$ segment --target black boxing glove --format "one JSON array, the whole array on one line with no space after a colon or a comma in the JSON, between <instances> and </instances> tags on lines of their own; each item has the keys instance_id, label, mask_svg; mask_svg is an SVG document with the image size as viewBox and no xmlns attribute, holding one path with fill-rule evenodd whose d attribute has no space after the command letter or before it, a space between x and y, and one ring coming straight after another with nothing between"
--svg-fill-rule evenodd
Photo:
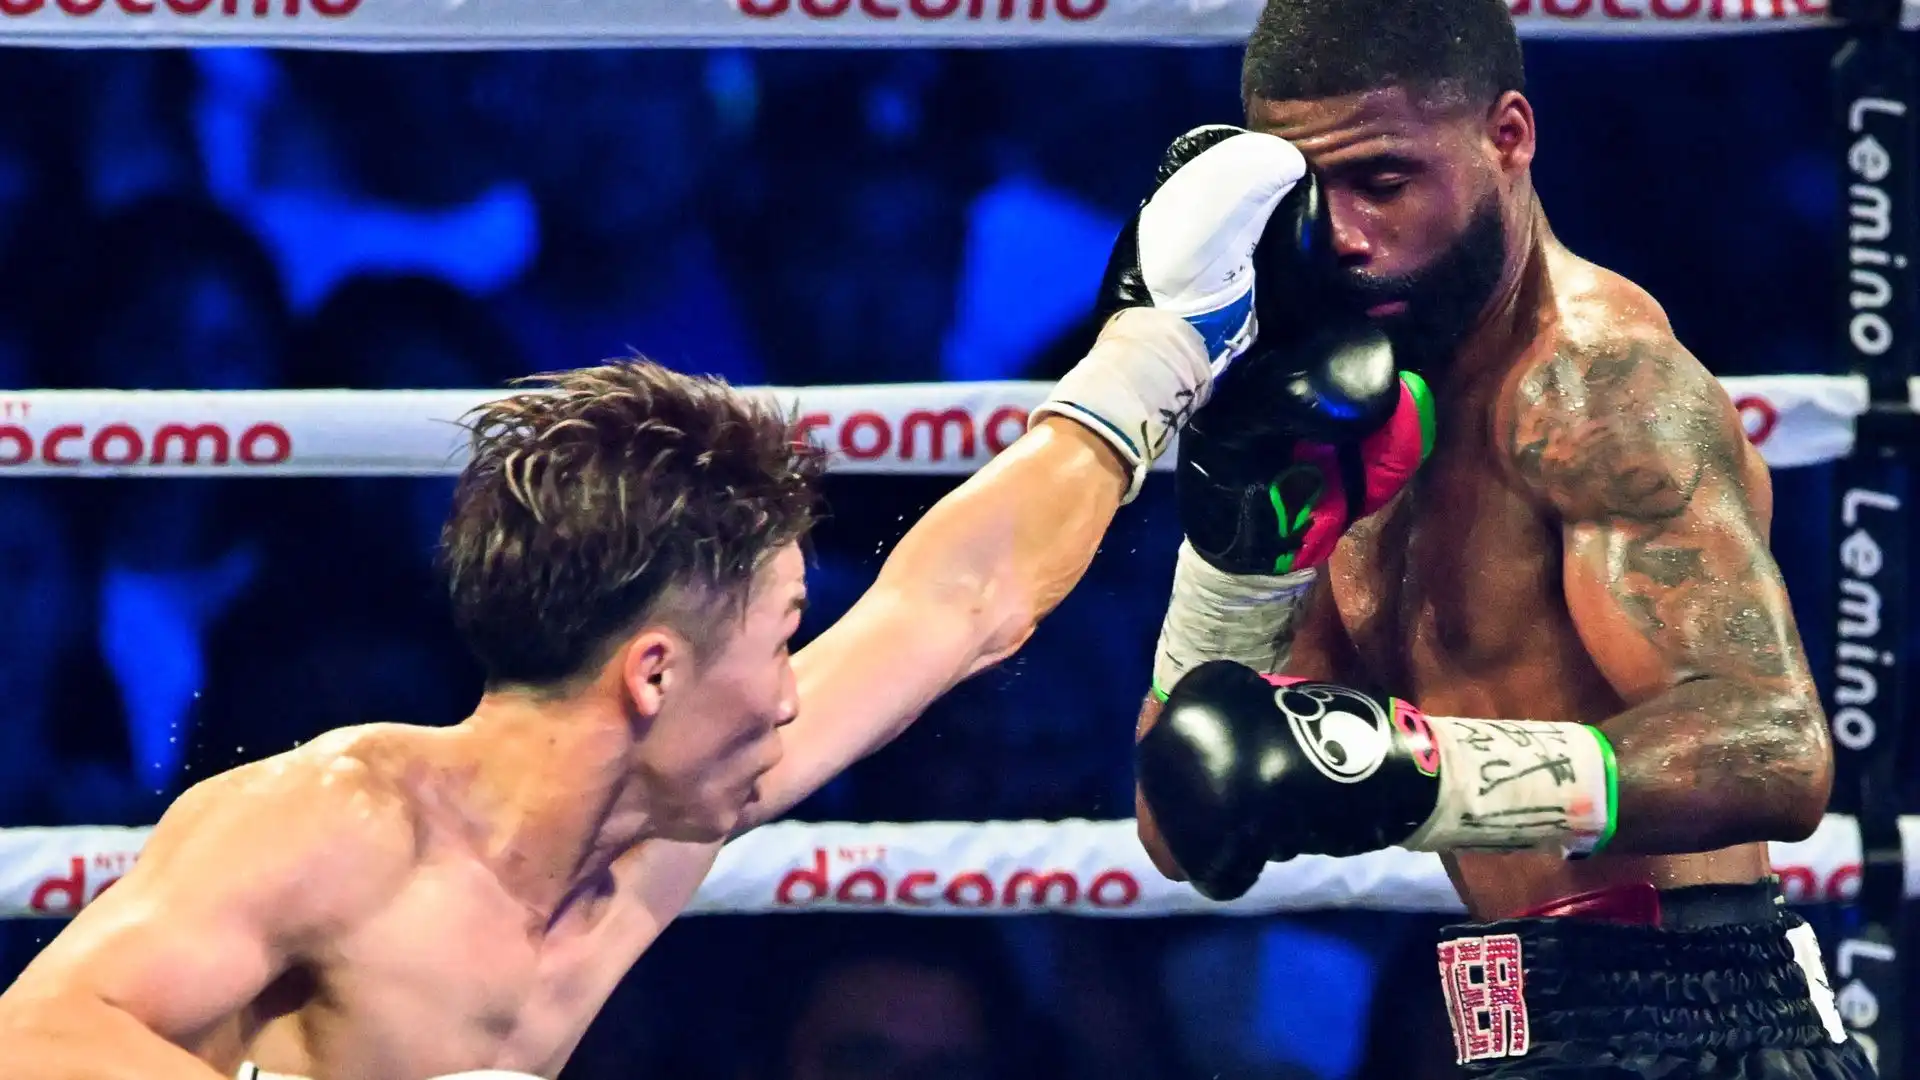
<instances>
[{"instance_id":1,"label":"black boxing glove","mask_svg":"<svg viewBox=\"0 0 1920 1080\"><path fill-rule=\"evenodd\" d=\"M1421 850L1531 850L1558 845L1562 854L1591 854L1604 845L1614 822L1614 756L1603 734L1586 724L1428 717L1408 703L1341 686L1268 676L1231 661L1213 661L1196 667L1173 687L1157 721L1136 746L1137 789L1171 856L1203 895L1215 900L1234 900L1251 889L1265 863L1308 854L1351 856L1396 845Z\"/></svg>"},{"instance_id":2,"label":"black boxing glove","mask_svg":"<svg viewBox=\"0 0 1920 1080\"><path fill-rule=\"evenodd\" d=\"M1392 349L1384 334L1370 325L1336 324L1297 340L1261 346L1219 381L1214 398L1193 416L1177 443L1178 504L1183 532L1196 553L1223 573L1283 575L1324 564L1348 526L1380 509L1407 484L1434 446L1435 424L1432 398L1419 375L1395 372Z\"/></svg>"}]
</instances>

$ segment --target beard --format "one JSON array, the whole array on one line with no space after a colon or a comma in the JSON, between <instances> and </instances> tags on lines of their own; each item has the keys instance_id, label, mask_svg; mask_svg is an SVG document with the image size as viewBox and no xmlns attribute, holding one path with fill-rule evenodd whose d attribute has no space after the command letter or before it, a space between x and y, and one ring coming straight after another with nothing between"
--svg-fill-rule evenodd
<instances>
[{"instance_id":1,"label":"beard","mask_svg":"<svg viewBox=\"0 0 1920 1080\"><path fill-rule=\"evenodd\" d=\"M1444 371L1489 302L1505 267L1506 231L1497 196L1490 192L1476 207L1464 231L1454 244L1426 267L1393 278L1345 272L1336 288L1342 302L1361 312L1381 304L1404 300L1407 306L1403 313L1373 319L1394 345L1397 365L1429 376Z\"/></svg>"}]
</instances>

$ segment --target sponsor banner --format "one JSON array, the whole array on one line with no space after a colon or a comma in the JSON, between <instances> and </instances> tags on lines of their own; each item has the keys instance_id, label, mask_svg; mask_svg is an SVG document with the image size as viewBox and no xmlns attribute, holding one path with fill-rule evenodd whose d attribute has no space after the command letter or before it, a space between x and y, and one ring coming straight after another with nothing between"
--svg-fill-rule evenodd
<instances>
[{"instance_id":1,"label":"sponsor banner","mask_svg":"<svg viewBox=\"0 0 1920 1080\"><path fill-rule=\"evenodd\" d=\"M1394 849L1346 859L1309 856L1269 866L1249 895L1225 905L1206 901L1185 884L1169 882L1151 867L1136 837L1133 821L870 824L781 822L754 831L726 846L688 911L694 914L758 914L880 911L953 915L1012 915L1042 912L1100 917L1230 914L1249 915L1346 907L1398 911L1459 911L1459 901L1436 856ZM57 829L0 829L0 917L66 917L100 894L129 868L148 830L80 826ZM1774 866L1790 902L1808 905L1850 899L1860 887L1860 837L1852 819L1830 814L1813 836L1802 843L1772 845ZM1902 818L1906 896L1920 896L1920 816Z\"/></svg>"},{"instance_id":2,"label":"sponsor banner","mask_svg":"<svg viewBox=\"0 0 1920 1080\"><path fill-rule=\"evenodd\" d=\"M1151 44L1236 44L1246 40L1263 0L567 0L465 0L456 4L431 0L0 0L0 43L78 47L236 44L325 49L392 50L639 46L886 47ZM1507 0L1525 38L1695 36L1822 27L1829 24L1829 0ZM1905 0L1903 22L1920 26L1920 0Z\"/></svg>"},{"instance_id":3,"label":"sponsor banner","mask_svg":"<svg viewBox=\"0 0 1920 1080\"><path fill-rule=\"evenodd\" d=\"M0 476L426 476L455 474L465 459L461 416L499 391L94 391L0 391ZM831 452L834 471L852 474L968 475L1016 439L1050 386L1037 382L977 382L761 389L794 413L804 436ZM1857 378L1798 375L1724 379L1749 436L1775 469L1808 465L1845 457L1853 444L1853 418L1866 407L1866 383ZM1175 456L1168 452L1156 468L1170 469Z\"/></svg>"}]
</instances>

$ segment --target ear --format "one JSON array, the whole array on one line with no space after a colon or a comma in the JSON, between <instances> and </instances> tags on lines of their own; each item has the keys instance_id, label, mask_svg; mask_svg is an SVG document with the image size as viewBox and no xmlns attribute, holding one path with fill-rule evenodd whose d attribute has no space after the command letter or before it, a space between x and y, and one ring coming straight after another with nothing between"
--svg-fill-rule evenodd
<instances>
[{"instance_id":1,"label":"ear","mask_svg":"<svg viewBox=\"0 0 1920 1080\"><path fill-rule=\"evenodd\" d=\"M1528 100L1517 91L1508 91L1499 97L1487 114L1487 133L1499 170L1511 177L1530 168L1536 149L1536 133L1534 113Z\"/></svg>"},{"instance_id":2,"label":"ear","mask_svg":"<svg viewBox=\"0 0 1920 1080\"><path fill-rule=\"evenodd\" d=\"M691 655L689 644L668 630L653 628L638 633L624 648L620 661L622 680L636 712L645 721L659 715L669 694L674 693L685 680Z\"/></svg>"}]
</instances>

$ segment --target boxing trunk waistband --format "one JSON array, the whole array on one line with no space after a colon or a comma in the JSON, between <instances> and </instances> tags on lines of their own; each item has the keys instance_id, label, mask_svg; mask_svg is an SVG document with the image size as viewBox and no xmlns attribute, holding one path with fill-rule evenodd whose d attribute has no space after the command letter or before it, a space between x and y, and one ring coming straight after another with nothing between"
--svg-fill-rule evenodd
<instances>
[{"instance_id":1,"label":"boxing trunk waistband","mask_svg":"<svg viewBox=\"0 0 1920 1080\"><path fill-rule=\"evenodd\" d=\"M1443 929L1438 949L1439 971L1458 1062L1471 1076L1494 1072L1517 1059L1538 1056L1591 1062L1713 1053L1724 1057L1764 1050L1809 1050L1838 1045L1846 1040L1811 927L1785 907L1776 883L1771 880L1748 885L1714 885L1665 890L1637 884L1570 897L1515 918Z\"/></svg>"}]
</instances>

